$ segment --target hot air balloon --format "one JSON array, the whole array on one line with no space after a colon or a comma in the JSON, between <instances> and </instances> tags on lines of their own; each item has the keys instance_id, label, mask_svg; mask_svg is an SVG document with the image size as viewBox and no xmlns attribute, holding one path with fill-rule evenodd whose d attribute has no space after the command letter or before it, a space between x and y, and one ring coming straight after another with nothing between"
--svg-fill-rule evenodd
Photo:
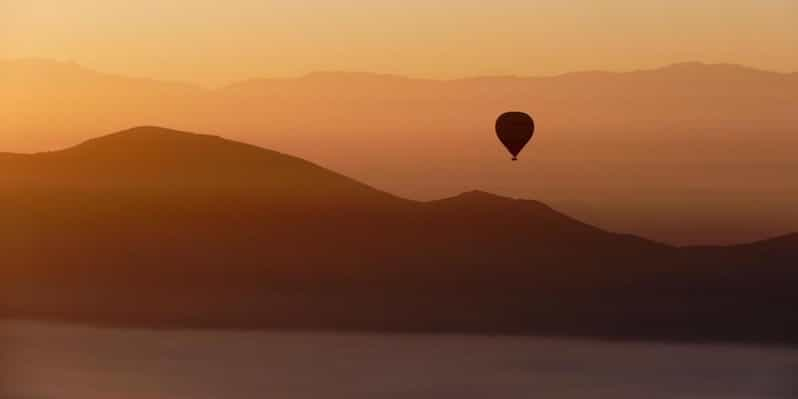
<instances>
[{"instance_id":1,"label":"hot air balloon","mask_svg":"<svg viewBox=\"0 0 798 399\"><path fill-rule=\"evenodd\" d=\"M528 142L530 141L534 133L535 127L534 121L528 114L521 112L506 112L499 116L496 121L495 128L498 138L512 155L514 161L517 160L517 156Z\"/></svg>"}]
</instances>

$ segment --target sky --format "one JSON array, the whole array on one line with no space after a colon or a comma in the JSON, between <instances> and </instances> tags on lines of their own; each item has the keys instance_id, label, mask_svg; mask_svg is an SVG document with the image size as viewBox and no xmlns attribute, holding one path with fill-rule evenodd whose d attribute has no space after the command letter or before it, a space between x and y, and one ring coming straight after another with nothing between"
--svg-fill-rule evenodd
<instances>
[{"instance_id":1,"label":"sky","mask_svg":"<svg viewBox=\"0 0 798 399\"><path fill-rule=\"evenodd\" d=\"M324 70L375 72L444 79L486 75L550 75L583 70L635 70L688 61L741 64L779 72L798 71L798 0L541 0L537 1L495 0L489 2L472 0L302 0L166 0L1 0L0 5L0 59L41 58L75 62L104 72L216 85L253 77L288 77Z\"/></svg>"}]
</instances>

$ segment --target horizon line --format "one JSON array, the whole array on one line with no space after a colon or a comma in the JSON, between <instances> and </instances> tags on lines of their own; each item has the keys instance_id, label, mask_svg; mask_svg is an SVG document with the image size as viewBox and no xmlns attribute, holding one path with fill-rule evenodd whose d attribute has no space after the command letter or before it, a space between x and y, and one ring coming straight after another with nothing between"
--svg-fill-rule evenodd
<instances>
[{"instance_id":1,"label":"horizon line","mask_svg":"<svg viewBox=\"0 0 798 399\"><path fill-rule=\"evenodd\" d=\"M245 83L261 81L283 81L307 79L319 75L333 75L368 76L416 81L439 82L443 83L469 81L483 79L508 79L525 80L554 79L576 75L593 74L619 75L663 71L671 68L683 66L695 66L711 68L716 67L733 67L748 71L787 76L798 75L798 71L784 72L755 67L746 64L728 63L723 62L715 63L700 61L682 61L659 65L659 66L626 70L592 69L577 70L551 74L530 75L508 74L479 74L450 78L437 78L418 76L407 74L349 70L323 69L311 71L296 75L276 76L267 76L263 75L229 80L225 83L209 84L188 80L180 80L128 74L104 71L72 60L42 57L0 57L0 63L24 63L51 64L76 68L88 72L116 78L138 80L181 85L212 91L221 90Z\"/></svg>"}]
</instances>

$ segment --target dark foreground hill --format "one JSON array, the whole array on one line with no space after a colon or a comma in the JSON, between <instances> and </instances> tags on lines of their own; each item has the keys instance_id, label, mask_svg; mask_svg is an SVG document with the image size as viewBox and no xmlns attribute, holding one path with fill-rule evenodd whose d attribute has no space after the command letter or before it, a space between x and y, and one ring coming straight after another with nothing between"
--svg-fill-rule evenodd
<instances>
[{"instance_id":1,"label":"dark foreground hill","mask_svg":"<svg viewBox=\"0 0 798 399\"><path fill-rule=\"evenodd\" d=\"M476 191L429 203L400 199L297 158L215 137L147 127L117 133L62 151L29 155L0 154L0 253L2 257L2 311L6 317L51 319L148 327L309 328L403 331L586 335L606 337L798 343L798 235L732 247L672 247L632 236L609 232L584 224L535 201L515 200Z\"/></svg>"}]
</instances>

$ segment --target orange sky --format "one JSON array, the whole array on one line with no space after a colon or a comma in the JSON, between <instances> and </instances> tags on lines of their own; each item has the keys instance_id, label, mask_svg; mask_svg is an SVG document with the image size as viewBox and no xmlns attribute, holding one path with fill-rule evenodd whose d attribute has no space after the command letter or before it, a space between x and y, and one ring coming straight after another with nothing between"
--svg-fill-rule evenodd
<instances>
[{"instance_id":1,"label":"orange sky","mask_svg":"<svg viewBox=\"0 0 798 399\"><path fill-rule=\"evenodd\" d=\"M718 63L734 63L783 72L798 70L798 0L544 0L536 1L502 0L491 1L461 0L420 1L328 0L169 0L1 0L0 5L0 58L37 57L73 61L96 69L128 75L189 81L213 86L253 76L294 76L317 70L369 71L438 78L501 74L542 75L581 70L632 70L691 60Z\"/></svg>"}]
</instances>

